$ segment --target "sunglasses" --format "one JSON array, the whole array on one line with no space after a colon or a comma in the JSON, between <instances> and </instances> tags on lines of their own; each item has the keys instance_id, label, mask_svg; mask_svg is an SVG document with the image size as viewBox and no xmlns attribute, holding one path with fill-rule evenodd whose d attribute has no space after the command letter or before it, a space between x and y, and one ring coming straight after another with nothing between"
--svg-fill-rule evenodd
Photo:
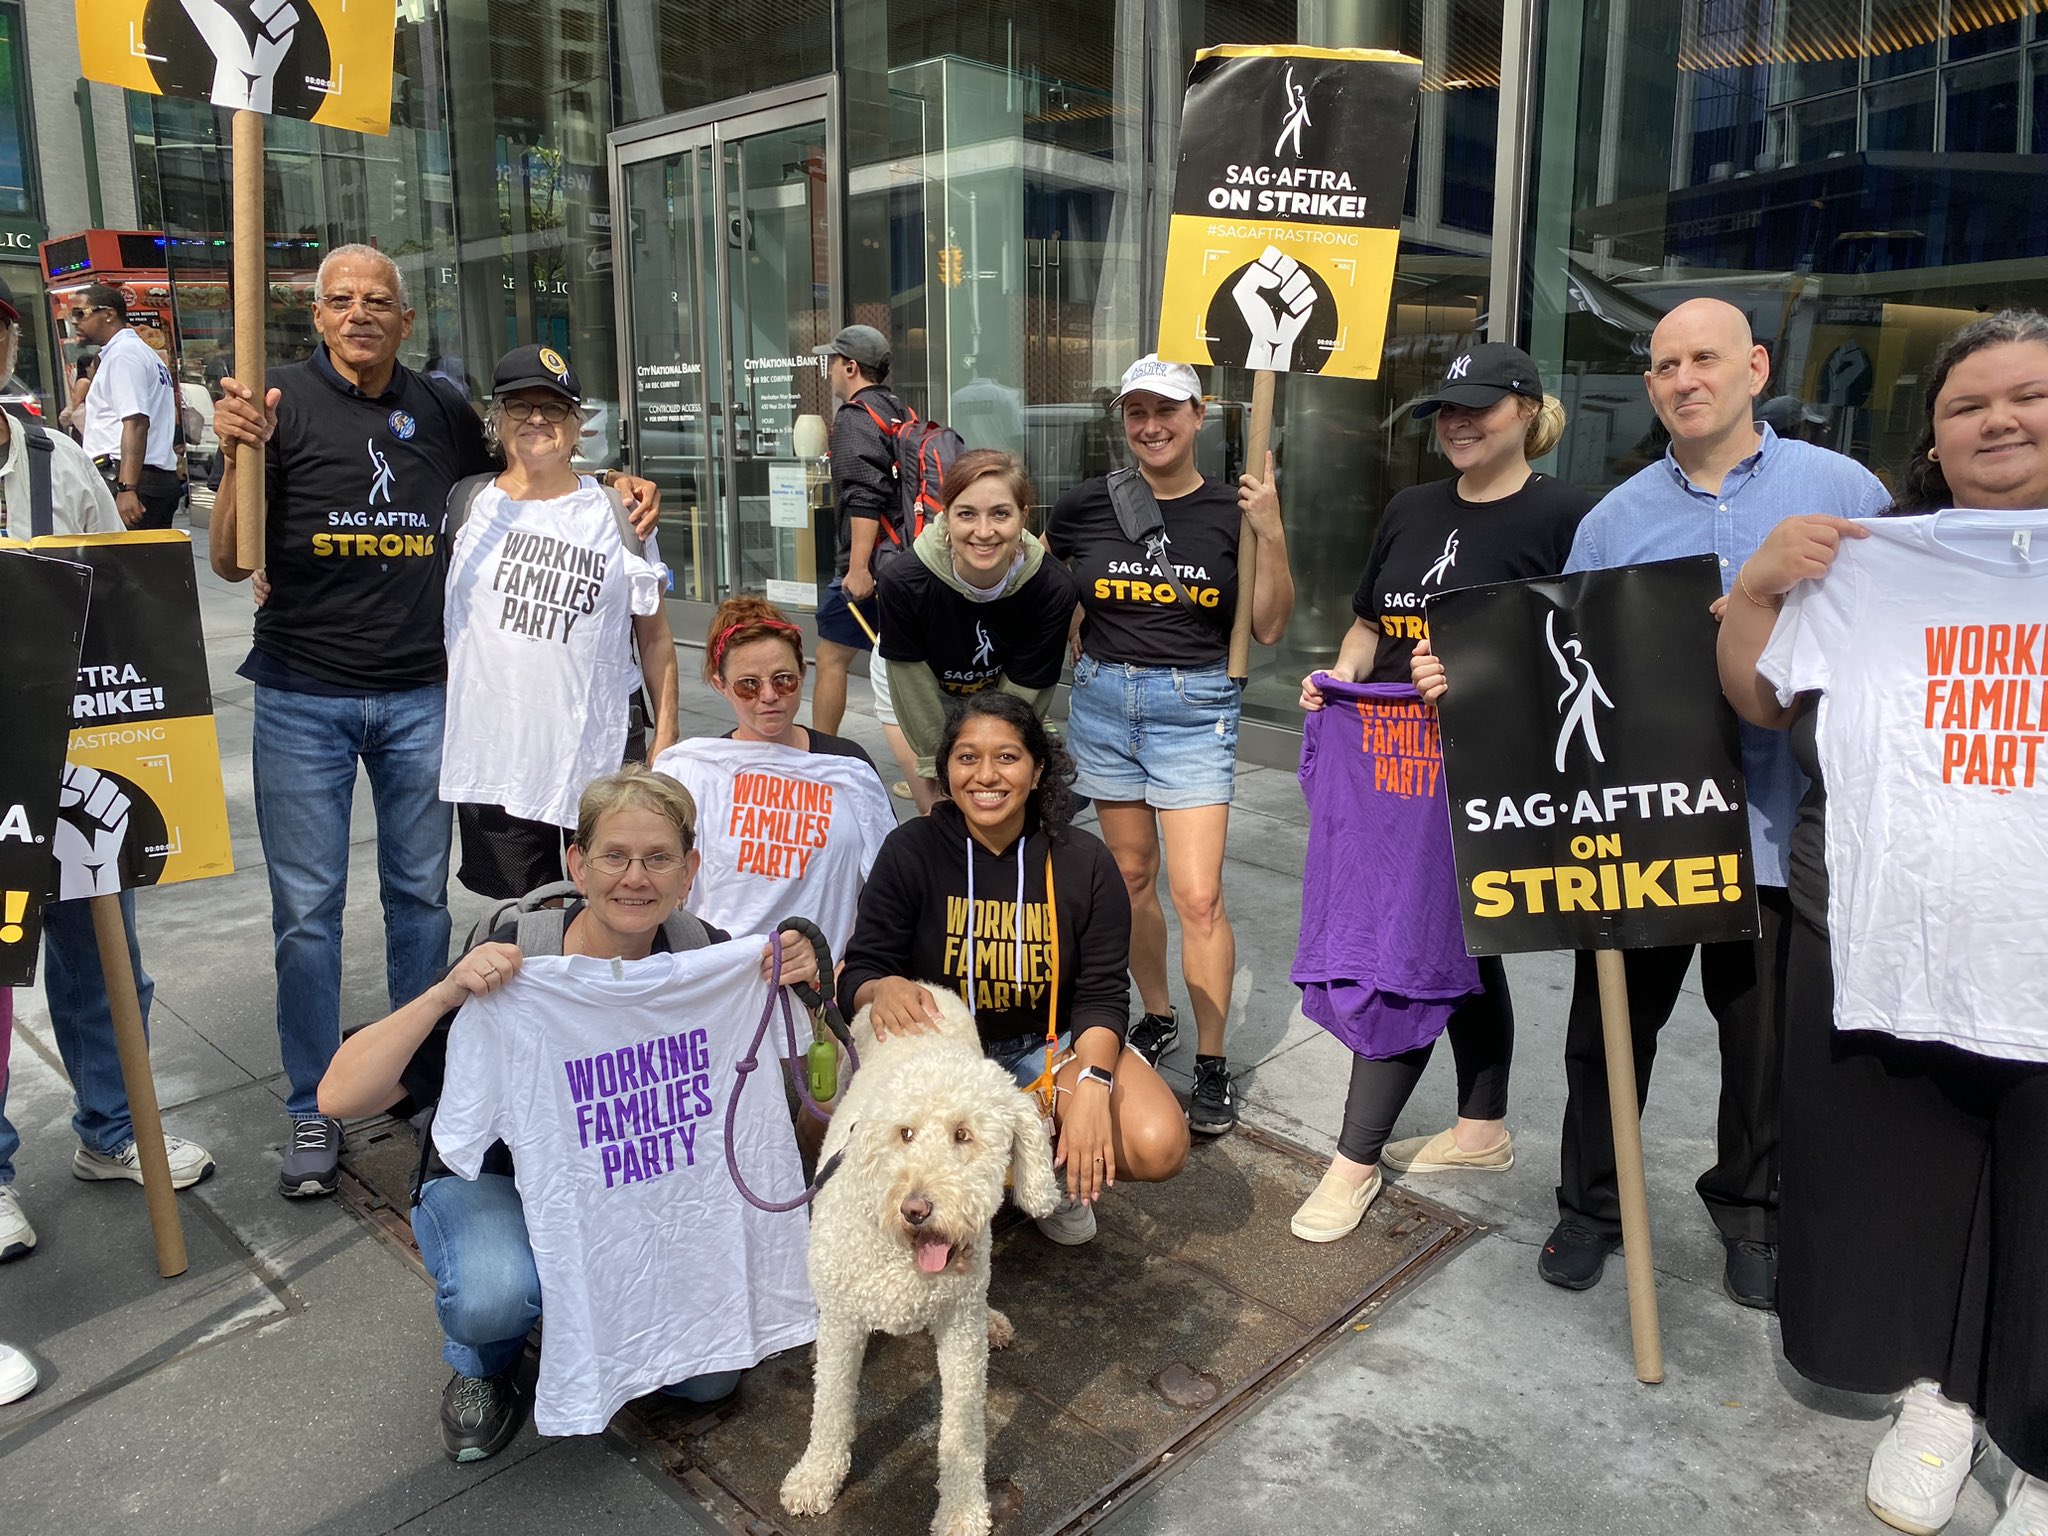
<instances>
[{"instance_id":1,"label":"sunglasses","mask_svg":"<svg viewBox=\"0 0 2048 1536\"><path fill-rule=\"evenodd\" d=\"M784 670L776 672L766 679L748 676L730 680L726 687L740 699L751 701L759 697L765 687L772 687L775 697L791 696L801 686L801 672Z\"/></svg>"},{"instance_id":2,"label":"sunglasses","mask_svg":"<svg viewBox=\"0 0 2048 1536\"><path fill-rule=\"evenodd\" d=\"M74 323L79 322L91 315L103 311L111 312L109 306L100 305L87 308L73 308L70 312L70 318Z\"/></svg>"}]
</instances>

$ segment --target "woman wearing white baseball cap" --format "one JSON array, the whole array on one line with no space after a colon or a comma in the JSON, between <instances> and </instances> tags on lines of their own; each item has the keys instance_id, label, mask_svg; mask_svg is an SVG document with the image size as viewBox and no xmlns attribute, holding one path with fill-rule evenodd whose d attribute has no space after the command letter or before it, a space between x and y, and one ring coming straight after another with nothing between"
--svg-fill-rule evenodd
<instances>
[{"instance_id":1,"label":"woman wearing white baseball cap","mask_svg":"<svg viewBox=\"0 0 2048 1536\"><path fill-rule=\"evenodd\" d=\"M1114 400L1133 467L1085 482L1060 498L1047 525L1046 544L1076 575L1082 593L1067 743L1078 769L1078 790L1096 800L1101 830L1127 884L1133 911L1130 968L1145 1010L1128 1041L1155 1066L1179 1037L1168 989L1165 918L1156 889L1163 845L1171 895L1182 933L1183 975L1198 1030L1189 1126L1212 1136L1234 1128L1237 1110L1224 1041L1235 967L1234 936L1223 906L1222 874L1239 723L1239 690L1226 673L1229 638L1238 601L1250 600L1253 638L1272 646L1283 636L1295 599L1270 454L1260 476L1246 474L1235 488L1202 475L1194 459L1205 407L1195 369L1151 355L1131 365ZM1259 545L1254 591L1239 593L1238 543L1245 520Z\"/></svg>"}]
</instances>

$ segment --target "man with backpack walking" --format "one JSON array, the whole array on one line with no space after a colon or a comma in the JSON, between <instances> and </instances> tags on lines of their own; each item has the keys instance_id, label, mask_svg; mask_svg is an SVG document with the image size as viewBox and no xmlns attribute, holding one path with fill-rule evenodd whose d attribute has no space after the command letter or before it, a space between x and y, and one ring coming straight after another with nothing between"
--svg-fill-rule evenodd
<instances>
[{"instance_id":1,"label":"man with backpack walking","mask_svg":"<svg viewBox=\"0 0 2048 1536\"><path fill-rule=\"evenodd\" d=\"M830 458L837 526L836 576L815 614L820 640L812 705L812 727L836 735L844 714L849 670L855 653L873 651L876 619L874 563L905 543L892 431L915 416L886 384L892 361L889 340L873 327L852 324L818 349L837 408L831 425ZM873 671L878 716L890 725L885 678Z\"/></svg>"}]
</instances>

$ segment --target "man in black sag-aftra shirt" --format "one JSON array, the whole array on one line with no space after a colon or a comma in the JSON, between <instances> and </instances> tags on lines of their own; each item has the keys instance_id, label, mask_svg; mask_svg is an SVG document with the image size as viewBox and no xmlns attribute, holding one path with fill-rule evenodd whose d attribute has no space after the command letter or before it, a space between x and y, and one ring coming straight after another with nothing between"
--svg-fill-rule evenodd
<instances>
[{"instance_id":1,"label":"man in black sag-aftra shirt","mask_svg":"<svg viewBox=\"0 0 2048 1536\"><path fill-rule=\"evenodd\" d=\"M451 808L439 798L446 665L442 627L446 502L456 481L493 468L478 416L455 391L397 363L414 318L402 273L387 255L365 245L345 245L330 252L319 268L313 311L319 342L309 359L271 370L261 406L242 382L223 378L215 426L225 448L264 451L267 511L263 567L270 593L256 613L252 648L239 673L255 684L252 761L258 822L272 895L278 1026L291 1124L280 1173L280 1191L290 1197L330 1194L336 1186L340 1123L317 1112L317 1087L340 1040L341 929L357 763L367 772L375 804L388 988L393 1010L426 991L445 971L450 934L446 894ZM210 530L210 563L223 579L241 582L255 573L237 564L236 483L249 464L239 452L228 460ZM659 497L648 482L620 478L621 492L651 527Z\"/></svg>"}]
</instances>

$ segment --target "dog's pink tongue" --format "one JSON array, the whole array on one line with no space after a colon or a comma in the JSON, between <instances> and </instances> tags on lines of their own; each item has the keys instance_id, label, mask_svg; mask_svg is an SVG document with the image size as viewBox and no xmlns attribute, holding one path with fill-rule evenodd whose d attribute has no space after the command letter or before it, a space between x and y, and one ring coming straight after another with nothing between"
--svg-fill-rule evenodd
<instances>
[{"instance_id":1,"label":"dog's pink tongue","mask_svg":"<svg viewBox=\"0 0 2048 1536\"><path fill-rule=\"evenodd\" d=\"M950 1261L952 1253L952 1244L935 1236L920 1236L914 1240L914 1249L917 1265L922 1272L933 1274L941 1273Z\"/></svg>"}]
</instances>

